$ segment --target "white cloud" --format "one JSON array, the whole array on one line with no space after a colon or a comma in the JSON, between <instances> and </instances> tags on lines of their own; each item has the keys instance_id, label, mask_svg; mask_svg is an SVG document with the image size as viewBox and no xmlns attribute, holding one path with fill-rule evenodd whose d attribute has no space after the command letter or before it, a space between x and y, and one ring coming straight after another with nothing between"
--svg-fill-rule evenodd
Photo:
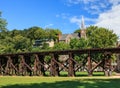
<instances>
[{"instance_id":1,"label":"white cloud","mask_svg":"<svg viewBox=\"0 0 120 88\"><path fill-rule=\"evenodd\" d=\"M81 23L82 17L73 16L70 20L71 23L74 23L78 25L80 29L81 26ZM96 19L88 18L84 18L85 23L88 22L96 22ZM88 26L92 24L86 25L86 24L84 25L88 27Z\"/></svg>"},{"instance_id":2,"label":"white cloud","mask_svg":"<svg viewBox=\"0 0 120 88\"><path fill-rule=\"evenodd\" d=\"M68 0L68 3L73 4L78 4L82 3L87 4L93 2L95 2L95 0Z\"/></svg>"},{"instance_id":3,"label":"white cloud","mask_svg":"<svg viewBox=\"0 0 120 88\"><path fill-rule=\"evenodd\" d=\"M84 4L92 3L90 2L95 2L95 0L81 0L85 3Z\"/></svg>"},{"instance_id":4,"label":"white cloud","mask_svg":"<svg viewBox=\"0 0 120 88\"><path fill-rule=\"evenodd\" d=\"M80 28L81 26L81 19L76 17L77 16L75 16L71 18L70 21L72 23L76 23Z\"/></svg>"},{"instance_id":5,"label":"white cloud","mask_svg":"<svg viewBox=\"0 0 120 88\"><path fill-rule=\"evenodd\" d=\"M49 25L45 25L44 28L47 28L53 26L55 24L47 24Z\"/></svg>"},{"instance_id":6,"label":"white cloud","mask_svg":"<svg viewBox=\"0 0 120 88\"><path fill-rule=\"evenodd\" d=\"M110 0L108 1L114 5L114 6L119 4L120 2L120 0Z\"/></svg>"},{"instance_id":7,"label":"white cloud","mask_svg":"<svg viewBox=\"0 0 120 88\"><path fill-rule=\"evenodd\" d=\"M77 4L81 3L82 0L68 0L68 3L73 4Z\"/></svg>"},{"instance_id":8,"label":"white cloud","mask_svg":"<svg viewBox=\"0 0 120 88\"><path fill-rule=\"evenodd\" d=\"M110 4L109 1L105 0L101 1L102 0L68 0L68 4L67 2L68 6L77 5L75 4L84 5L84 11L85 9L88 13L93 14L98 14L106 10L109 4ZM111 3L113 3L112 0Z\"/></svg>"},{"instance_id":9,"label":"white cloud","mask_svg":"<svg viewBox=\"0 0 120 88\"><path fill-rule=\"evenodd\" d=\"M58 18L59 17L63 19L68 19L69 18L69 14L67 13L60 13L62 14L57 14L56 17Z\"/></svg>"},{"instance_id":10,"label":"white cloud","mask_svg":"<svg viewBox=\"0 0 120 88\"><path fill-rule=\"evenodd\" d=\"M108 11L100 14L98 18L98 20L96 24L94 24L100 27L103 27L108 28L112 30L117 34L120 34L120 5L116 5L116 6L113 5L111 10ZM111 0L111 1L112 1L113 0Z\"/></svg>"}]
</instances>

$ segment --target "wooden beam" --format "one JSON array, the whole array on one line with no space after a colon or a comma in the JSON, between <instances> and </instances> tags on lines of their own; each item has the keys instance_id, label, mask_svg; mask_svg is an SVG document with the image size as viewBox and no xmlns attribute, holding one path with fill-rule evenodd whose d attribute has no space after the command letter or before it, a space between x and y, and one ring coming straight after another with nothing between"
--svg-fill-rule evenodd
<instances>
[{"instance_id":1,"label":"wooden beam","mask_svg":"<svg viewBox=\"0 0 120 88\"><path fill-rule=\"evenodd\" d=\"M39 62L40 62L37 54L33 55L35 56L34 65L34 75L38 75L39 73L38 74L39 70Z\"/></svg>"},{"instance_id":2,"label":"wooden beam","mask_svg":"<svg viewBox=\"0 0 120 88\"><path fill-rule=\"evenodd\" d=\"M72 59L74 58L72 57L74 57L72 53L69 53L68 64L69 62L68 72L68 76L74 77L75 75L74 64L75 64Z\"/></svg>"},{"instance_id":3,"label":"wooden beam","mask_svg":"<svg viewBox=\"0 0 120 88\"><path fill-rule=\"evenodd\" d=\"M104 70L105 76L111 76L112 75L112 71L111 60L111 53L109 54L108 52L106 55L105 53L104 66Z\"/></svg>"},{"instance_id":4,"label":"wooden beam","mask_svg":"<svg viewBox=\"0 0 120 88\"><path fill-rule=\"evenodd\" d=\"M96 64L97 65L93 67L91 71L93 72L95 69L103 63L103 60L99 62Z\"/></svg>"},{"instance_id":5,"label":"wooden beam","mask_svg":"<svg viewBox=\"0 0 120 88\"><path fill-rule=\"evenodd\" d=\"M6 56L7 60L7 63L5 69L5 74L8 75L13 75L13 69L12 60L10 56Z\"/></svg>"},{"instance_id":6,"label":"wooden beam","mask_svg":"<svg viewBox=\"0 0 120 88\"><path fill-rule=\"evenodd\" d=\"M28 60L27 58L28 64L25 62L25 57L22 55L20 55L20 65L19 70L20 74L25 75L27 75L28 71L30 74L29 74L31 77L33 69L28 65L29 64L31 63L28 61L30 58Z\"/></svg>"},{"instance_id":7,"label":"wooden beam","mask_svg":"<svg viewBox=\"0 0 120 88\"><path fill-rule=\"evenodd\" d=\"M68 69L65 65L54 59L52 60L56 61L54 62L58 64L56 65L60 65L58 66L62 68L60 69L65 69L65 71L68 71Z\"/></svg>"},{"instance_id":8,"label":"wooden beam","mask_svg":"<svg viewBox=\"0 0 120 88\"><path fill-rule=\"evenodd\" d=\"M87 49L83 49L69 50L60 50L52 51L48 51L34 52L28 52L22 53L8 54L0 54L0 57L7 56L12 56L25 55L29 56L30 55L36 54L43 55L47 55L55 53L61 55L65 55L66 54L67 56L68 52L72 53L81 54L85 54L89 52L93 54L98 53L103 53L104 55L104 52L119 53L120 53L120 47L115 47L113 48L95 48Z\"/></svg>"},{"instance_id":9,"label":"wooden beam","mask_svg":"<svg viewBox=\"0 0 120 88\"><path fill-rule=\"evenodd\" d=\"M87 56L88 64L88 76L92 76L92 72L93 74L92 69L92 61L90 55L90 53L88 53L88 58Z\"/></svg>"},{"instance_id":10,"label":"wooden beam","mask_svg":"<svg viewBox=\"0 0 120 88\"><path fill-rule=\"evenodd\" d=\"M24 76L25 74L26 76L27 68L24 63L25 63L25 59L23 55L18 56L20 57L20 61L19 70L19 74Z\"/></svg>"},{"instance_id":11,"label":"wooden beam","mask_svg":"<svg viewBox=\"0 0 120 88\"><path fill-rule=\"evenodd\" d=\"M51 61L50 74L52 76L59 76L59 65L54 61L57 60L58 60L58 55L56 54L51 54Z\"/></svg>"},{"instance_id":12,"label":"wooden beam","mask_svg":"<svg viewBox=\"0 0 120 88\"><path fill-rule=\"evenodd\" d=\"M45 68L44 63L44 56L43 55L39 55L35 54L34 57L35 55L34 68L34 75L37 75L44 76L45 74L44 66Z\"/></svg>"}]
</instances>

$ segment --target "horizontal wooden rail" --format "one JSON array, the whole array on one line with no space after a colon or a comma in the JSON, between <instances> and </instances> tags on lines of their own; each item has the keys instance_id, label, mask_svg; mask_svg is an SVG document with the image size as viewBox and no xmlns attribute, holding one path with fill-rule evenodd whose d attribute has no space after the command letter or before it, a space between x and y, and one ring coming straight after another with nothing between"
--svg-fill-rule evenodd
<instances>
[{"instance_id":1,"label":"horizontal wooden rail","mask_svg":"<svg viewBox=\"0 0 120 88\"><path fill-rule=\"evenodd\" d=\"M56 50L46 51L34 52L30 52L18 53L14 53L4 54L0 54L0 57L5 56L13 56L24 55L29 56L35 54L42 55L46 55L55 54L64 55L68 54L69 51L69 53L78 54L76 53L81 54L85 54L92 53L90 54L95 53L104 53L108 52L113 53L120 53L120 48L118 47L114 47L116 48L98 48L84 49L80 49L72 50L74 49L68 50Z\"/></svg>"}]
</instances>

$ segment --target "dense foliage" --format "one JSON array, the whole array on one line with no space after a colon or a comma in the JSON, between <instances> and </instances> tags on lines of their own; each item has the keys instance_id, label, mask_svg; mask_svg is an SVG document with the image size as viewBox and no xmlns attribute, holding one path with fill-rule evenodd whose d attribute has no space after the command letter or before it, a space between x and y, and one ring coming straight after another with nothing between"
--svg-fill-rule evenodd
<instances>
[{"instance_id":1,"label":"dense foliage","mask_svg":"<svg viewBox=\"0 0 120 88\"><path fill-rule=\"evenodd\" d=\"M87 28L87 33L89 44L90 47L93 48L100 48L115 47L116 45L116 43L118 38L116 34L114 33L112 32L114 31L104 28L99 27L101 28L99 28L95 26L90 26L92 27Z\"/></svg>"}]
</instances>

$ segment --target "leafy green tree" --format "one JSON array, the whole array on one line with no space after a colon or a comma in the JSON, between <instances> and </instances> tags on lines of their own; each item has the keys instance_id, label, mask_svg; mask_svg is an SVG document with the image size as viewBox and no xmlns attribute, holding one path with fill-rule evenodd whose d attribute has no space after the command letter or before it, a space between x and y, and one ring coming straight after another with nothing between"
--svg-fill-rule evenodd
<instances>
[{"instance_id":1,"label":"leafy green tree","mask_svg":"<svg viewBox=\"0 0 120 88\"><path fill-rule=\"evenodd\" d=\"M30 38L31 41L34 40L43 38L45 35L45 33L43 29L39 27L35 27L37 26L33 27L32 27L27 30L27 34L26 34L28 38Z\"/></svg>"},{"instance_id":2,"label":"leafy green tree","mask_svg":"<svg viewBox=\"0 0 120 88\"><path fill-rule=\"evenodd\" d=\"M104 28L101 27L99 28L95 26L96 27L92 26L87 29L87 34L89 41L89 46L92 48L104 48L111 47L115 47L117 42L118 37L117 36L115 33L112 32L114 31Z\"/></svg>"},{"instance_id":3,"label":"leafy green tree","mask_svg":"<svg viewBox=\"0 0 120 88\"><path fill-rule=\"evenodd\" d=\"M44 50L49 50L50 48L49 49L49 44L44 42L43 46L40 48Z\"/></svg>"},{"instance_id":4,"label":"leafy green tree","mask_svg":"<svg viewBox=\"0 0 120 88\"><path fill-rule=\"evenodd\" d=\"M71 44L71 48L76 47L79 45L80 47L81 45L84 46L85 42L89 42L85 44L87 44L87 48L104 48L111 47L115 47L117 42L118 37L117 36L113 31L105 28L95 26L91 26L87 28L86 29L87 39L86 40L88 41L83 41L83 39L79 41L80 40L73 39L75 40L72 40L70 44ZM75 33L77 33L81 30L76 30ZM78 43L81 42L81 44Z\"/></svg>"},{"instance_id":5,"label":"leafy green tree","mask_svg":"<svg viewBox=\"0 0 120 88\"><path fill-rule=\"evenodd\" d=\"M7 36L5 38L0 40L0 53L14 53L15 51L13 47L15 45L12 43L13 39Z\"/></svg>"},{"instance_id":6,"label":"leafy green tree","mask_svg":"<svg viewBox=\"0 0 120 88\"><path fill-rule=\"evenodd\" d=\"M14 37L13 40L14 48L17 52L21 52L30 51L32 46L29 39L24 37L20 35L18 35Z\"/></svg>"},{"instance_id":7,"label":"leafy green tree","mask_svg":"<svg viewBox=\"0 0 120 88\"><path fill-rule=\"evenodd\" d=\"M2 14L0 11L0 31L7 31L6 27L7 25L7 24L6 20L1 17L1 13Z\"/></svg>"},{"instance_id":8,"label":"leafy green tree","mask_svg":"<svg viewBox=\"0 0 120 88\"><path fill-rule=\"evenodd\" d=\"M7 37L8 36L12 38L18 35L25 36L22 34L23 30L14 29L10 31L7 33Z\"/></svg>"},{"instance_id":9,"label":"leafy green tree","mask_svg":"<svg viewBox=\"0 0 120 88\"><path fill-rule=\"evenodd\" d=\"M81 29L78 29L73 32L75 33L80 33Z\"/></svg>"},{"instance_id":10,"label":"leafy green tree","mask_svg":"<svg viewBox=\"0 0 120 88\"><path fill-rule=\"evenodd\" d=\"M58 42L60 43L56 43L53 48L55 50L63 50L70 49L70 48L69 44L68 44L64 42Z\"/></svg>"},{"instance_id":11,"label":"leafy green tree","mask_svg":"<svg viewBox=\"0 0 120 88\"><path fill-rule=\"evenodd\" d=\"M47 28L46 30L45 28L46 36L48 39L52 39L56 42L57 41L59 36L58 35L63 33L58 29L53 29Z\"/></svg>"},{"instance_id":12,"label":"leafy green tree","mask_svg":"<svg viewBox=\"0 0 120 88\"><path fill-rule=\"evenodd\" d=\"M71 49L81 49L88 48L88 41L87 40L83 38L78 39L74 38L76 39L73 39L70 41L70 45Z\"/></svg>"}]
</instances>

